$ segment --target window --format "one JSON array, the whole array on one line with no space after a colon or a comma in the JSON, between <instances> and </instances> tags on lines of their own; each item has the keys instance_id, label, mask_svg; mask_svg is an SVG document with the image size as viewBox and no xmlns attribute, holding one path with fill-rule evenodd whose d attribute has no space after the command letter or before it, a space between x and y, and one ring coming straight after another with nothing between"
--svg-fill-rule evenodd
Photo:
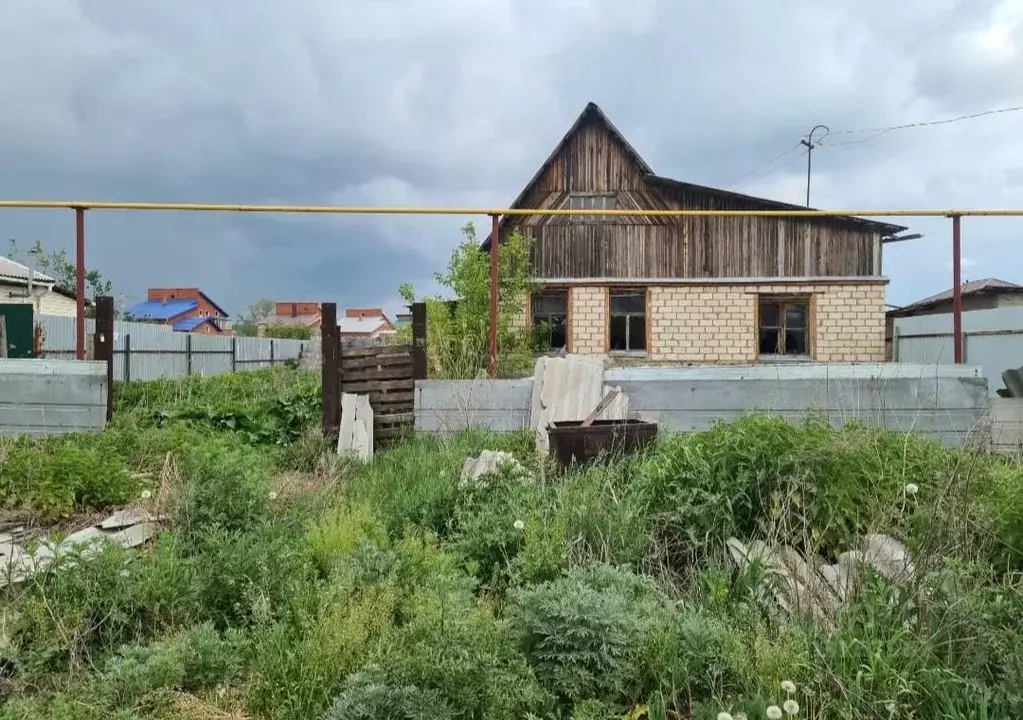
<instances>
[{"instance_id":1,"label":"window","mask_svg":"<svg viewBox=\"0 0 1023 720\"><path fill-rule=\"evenodd\" d=\"M569 197L566 205L567 209L594 210L617 210L616 199L614 195L574 194ZM609 218L605 216L584 215L573 215L568 217L572 223L605 221Z\"/></svg>"},{"instance_id":2,"label":"window","mask_svg":"<svg viewBox=\"0 0 1023 720\"><path fill-rule=\"evenodd\" d=\"M647 348L646 329L646 290L612 290L610 294L609 349L613 352L645 352Z\"/></svg>"},{"instance_id":3,"label":"window","mask_svg":"<svg viewBox=\"0 0 1023 720\"><path fill-rule=\"evenodd\" d=\"M568 295L567 291L547 291L534 294L532 300L532 321L537 333L538 341L551 349L558 350L565 348L567 337Z\"/></svg>"},{"instance_id":4,"label":"window","mask_svg":"<svg viewBox=\"0 0 1023 720\"><path fill-rule=\"evenodd\" d=\"M759 300L759 356L799 356L806 357L810 355L809 338L809 297L773 297L761 296Z\"/></svg>"}]
</instances>

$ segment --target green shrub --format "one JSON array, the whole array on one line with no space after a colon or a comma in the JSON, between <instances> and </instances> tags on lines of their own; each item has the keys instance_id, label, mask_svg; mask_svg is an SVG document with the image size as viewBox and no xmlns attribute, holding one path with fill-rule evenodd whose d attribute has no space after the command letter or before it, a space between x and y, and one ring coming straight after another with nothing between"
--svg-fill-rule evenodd
<instances>
[{"instance_id":1,"label":"green shrub","mask_svg":"<svg viewBox=\"0 0 1023 720\"><path fill-rule=\"evenodd\" d=\"M309 540L313 558L322 576L328 576L339 558L351 555L364 541L368 541L381 548L387 548L389 541L386 528L368 504L344 505L331 511L312 526L309 532Z\"/></svg>"},{"instance_id":2,"label":"green shrub","mask_svg":"<svg viewBox=\"0 0 1023 720\"><path fill-rule=\"evenodd\" d=\"M570 570L566 577L531 587L513 589L508 613L522 647L540 682L566 704L578 699L592 698L615 702L625 700L632 693L639 678L638 661L652 631L664 615L651 581L626 569L601 566Z\"/></svg>"},{"instance_id":3,"label":"green shrub","mask_svg":"<svg viewBox=\"0 0 1023 720\"><path fill-rule=\"evenodd\" d=\"M69 435L36 439L25 437L12 440L0 440L0 508L24 508L33 510L50 520L68 514L77 508L103 509L126 501L140 492L140 482L126 470L124 457L115 444L102 435Z\"/></svg>"}]
</instances>

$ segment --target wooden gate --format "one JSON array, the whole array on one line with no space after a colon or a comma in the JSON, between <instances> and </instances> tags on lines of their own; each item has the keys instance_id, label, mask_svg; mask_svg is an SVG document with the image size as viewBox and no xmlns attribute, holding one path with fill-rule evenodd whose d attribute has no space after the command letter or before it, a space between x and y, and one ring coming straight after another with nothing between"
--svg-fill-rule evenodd
<instances>
[{"instance_id":1,"label":"wooden gate","mask_svg":"<svg viewBox=\"0 0 1023 720\"><path fill-rule=\"evenodd\" d=\"M414 392L416 379L426 379L425 351L421 345L393 345L353 346L342 343L337 329L335 304L323 304L321 311L323 354L323 426L325 437L336 439L340 421L341 393L367 395L374 414L374 446L384 446L414 430Z\"/></svg>"}]
</instances>

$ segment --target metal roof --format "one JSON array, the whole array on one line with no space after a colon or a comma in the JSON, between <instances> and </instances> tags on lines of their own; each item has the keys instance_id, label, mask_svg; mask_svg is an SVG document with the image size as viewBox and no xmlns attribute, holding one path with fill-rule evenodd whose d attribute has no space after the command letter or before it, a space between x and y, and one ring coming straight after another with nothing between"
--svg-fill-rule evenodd
<instances>
[{"instance_id":1,"label":"metal roof","mask_svg":"<svg viewBox=\"0 0 1023 720\"><path fill-rule=\"evenodd\" d=\"M214 318L205 316L194 316L185 318L175 323L172 327L172 331L183 332L190 332L200 327L206 323L211 323L219 332L220 328Z\"/></svg>"},{"instance_id":2,"label":"metal roof","mask_svg":"<svg viewBox=\"0 0 1023 720\"><path fill-rule=\"evenodd\" d=\"M964 297L994 292L1005 292L1016 293L1023 292L1023 286L995 278L985 278L964 283L961 287L961 295ZM923 308L953 300L953 288L949 289L902 307L889 311L888 315L904 315Z\"/></svg>"},{"instance_id":3,"label":"metal roof","mask_svg":"<svg viewBox=\"0 0 1023 720\"><path fill-rule=\"evenodd\" d=\"M4 256L0 256L0 278L7 279L11 279L27 283L31 269L29 267ZM56 282L54 278L36 270L32 276L33 282L52 284Z\"/></svg>"},{"instance_id":4,"label":"metal roof","mask_svg":"<svg viewBox=\"0 0 1023 720\"><path fill-rule=\"evenodd\" d=\"M182 314L198 308L199 302L195 300L174 299L166 302L154 301L144 301L126 309L125 314L140 318L145 318L157 320L169 320Z\"/></svg>"}]
</instances>

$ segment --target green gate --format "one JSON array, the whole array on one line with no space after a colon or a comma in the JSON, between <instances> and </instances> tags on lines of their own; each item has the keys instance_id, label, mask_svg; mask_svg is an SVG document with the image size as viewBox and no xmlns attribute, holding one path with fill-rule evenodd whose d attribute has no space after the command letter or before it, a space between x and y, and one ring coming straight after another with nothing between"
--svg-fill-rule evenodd
<instances>
[{"instance_id":1,"label":"green gate","mask_svg":"<svg viewBox=\"0 0 1023 720\"><path fill-rule=\"evenodd\" d=\"M35 357L34 348L34 327L33 306L29 304L0 304L0 318L2 318L4 341L6 345L6 357L23 359Z\"/></svg>"}]
</instances>

